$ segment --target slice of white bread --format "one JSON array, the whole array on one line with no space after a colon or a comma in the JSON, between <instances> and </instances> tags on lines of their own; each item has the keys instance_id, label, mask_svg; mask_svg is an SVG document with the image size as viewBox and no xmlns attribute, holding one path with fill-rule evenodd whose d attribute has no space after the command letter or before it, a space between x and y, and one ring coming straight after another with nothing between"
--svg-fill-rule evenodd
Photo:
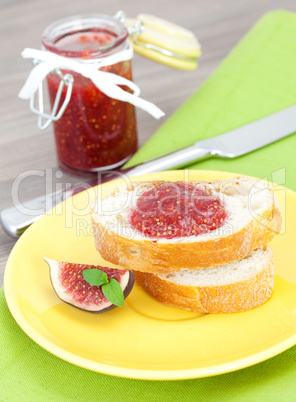
<instances>
[{"instance_id":1,"label":"slice of white bread","mask_svg":"<svg viewBox=\"0 0 296 402\"><path fill-rule=\"evenodd\" d=\"M164 238L150 238L133 228L130 224L130 216L137 203L139 196L156 185L169 182L135 182L130 186L121 187L107 197L94 203L91 209L91 216L94 232L95 244L97 249L105 260L124 267L124 269L155 273L164 273L177 272L183 268L196 270L202 268L211 267L239 260L250 254L253 250L265 246L281 229L281 215L274 193L269 187L267 182L244 176L235 178L206 182L189 182L194 185L221 199L228 215L223 226L206 234L168 239Z\"/></svg>"},{"instance_id":2,"label":"slice of white bread","mask_svg":"<svg viewBox=\"0 0 296 402\"><path fill-rule=\"evenodd\" d=\"M264 249L259 249L255 251L249 256L239 261L211 268L195 270L182 269L179 273L163 274L162 275L133 271L137 284L150 295L159 301L167 305L197 312L212 313L229 313L245 311L261 305L268 300L272 293L274 281L274 262L272 250L268 247Z\"/></svg>"}]
</instances>

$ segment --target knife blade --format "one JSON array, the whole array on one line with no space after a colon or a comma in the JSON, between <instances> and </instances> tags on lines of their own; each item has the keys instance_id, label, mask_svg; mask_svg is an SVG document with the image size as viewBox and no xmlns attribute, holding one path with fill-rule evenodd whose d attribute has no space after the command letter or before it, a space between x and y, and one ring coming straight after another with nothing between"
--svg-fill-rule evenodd
<instances>
[{"instance_id":1,"label":"knife blade","mask_svg":"<svg viewBox=\"0 0 296 402\"><path fill-rule=\"evenodd\" d=\"M296 105L290 107L223 134L205 140L199 141L188 147L182 149L148 161L131 168L121 170L100 176L100 183L118 179L120 173L129 177L136 176L159 171L182 168L194 162L207 157L215 156L227 158L234 158L251 152L279 140L296 132ZM75 188L62 192L52 193L6 209L1 212L0 219L4 230L11 236L15 238L19 237L33 222L37 220L48 210L52 208L64 200L79 192L79 189ZM88 184L91 186L98 184L97 180L93 180ZM27 209L29 213L24 212ZM85 189L84 185L81 189Z\"/></svg>"}]
</instances>

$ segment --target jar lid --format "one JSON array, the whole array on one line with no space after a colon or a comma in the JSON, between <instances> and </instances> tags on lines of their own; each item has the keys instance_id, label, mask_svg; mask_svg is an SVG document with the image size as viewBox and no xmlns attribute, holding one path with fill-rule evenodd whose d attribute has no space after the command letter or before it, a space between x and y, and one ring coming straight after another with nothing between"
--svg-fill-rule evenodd
<instances>
[{"instance_id":1,"label":"jar lid","mask_svg":"<svg viewBox=\"0 0 296 402\"><path fill-rule=\"evenodd\" d=\"M145 14L140 14L134 19L126 19L125 22L129 30L132 43L135 52L143 56L172 67L188 70L196 70L198 57L201 55L201 47L194 33L182 27L157 17Z\"/></svg>"}]
</instances>

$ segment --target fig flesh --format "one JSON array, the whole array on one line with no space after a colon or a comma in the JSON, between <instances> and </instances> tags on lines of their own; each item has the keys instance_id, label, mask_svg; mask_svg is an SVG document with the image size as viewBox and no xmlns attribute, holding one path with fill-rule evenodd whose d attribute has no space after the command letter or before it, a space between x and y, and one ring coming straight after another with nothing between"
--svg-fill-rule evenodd
<instances>
[{"instance_id":1,"label":"fig flesh","mask_svg":"<svg viewBox=\"0 0 296 402\"><path fill-rule=\"evenodd\" d=\"M113 278L118 281L123 292L125 298L128 296L132 289L134 284L134 278L132 272L128 271L98 266L81 264L77 264L54 260L44 257L44 259L50 267L50 277L53 288L58 297L64 302L79 309L90 312L100 314L112 310L118 306L111 303L103 294L101 286L91 286L83 277L83 271L86 269L98 269L106 273L109 280Z\"/></svg>"}]
</instances>

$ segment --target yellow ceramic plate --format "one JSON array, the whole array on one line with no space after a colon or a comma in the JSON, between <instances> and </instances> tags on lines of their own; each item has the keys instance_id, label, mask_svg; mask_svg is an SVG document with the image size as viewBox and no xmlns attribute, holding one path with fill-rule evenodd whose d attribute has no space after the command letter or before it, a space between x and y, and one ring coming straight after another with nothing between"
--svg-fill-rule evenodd
<instances>
[{"instance_id":1,"label":"yellow ceramic plate","mask_svg":"<svg viewBox=\"0 0 296 402\"><path fill-rule=\"evenodd\" d=\"M79 194L39 220L28 229L15 246L8 261L5 276L5 293L10 310L21 328L36 342L44 348L62 359L91 370L119 376L143 379L182 379L215 375L239 369L267 359L287 349L296 343L296 249L295 245L296 231L296 193L281 188L277 194L284 217L283 234L279 235L271 244L275 254L276 267L275 290L270 300L262 306L247 312L233 314L205 315L188 312L167 307L155 301L135 286L123 307L101 315L95 315L81 311L59 301L51 286L47 264L43 260L43 255L53 259L113 266L102 260L95 249L89 229L89 204L101 187ZM190 179L206 180L231 177L230 173L199 171L189 171ZM141 177L141 179L183 179L186 171L157 173ZM119 183L113 182L101 186L103 194L110 192Z\"/></svg>"}]
</instances>

